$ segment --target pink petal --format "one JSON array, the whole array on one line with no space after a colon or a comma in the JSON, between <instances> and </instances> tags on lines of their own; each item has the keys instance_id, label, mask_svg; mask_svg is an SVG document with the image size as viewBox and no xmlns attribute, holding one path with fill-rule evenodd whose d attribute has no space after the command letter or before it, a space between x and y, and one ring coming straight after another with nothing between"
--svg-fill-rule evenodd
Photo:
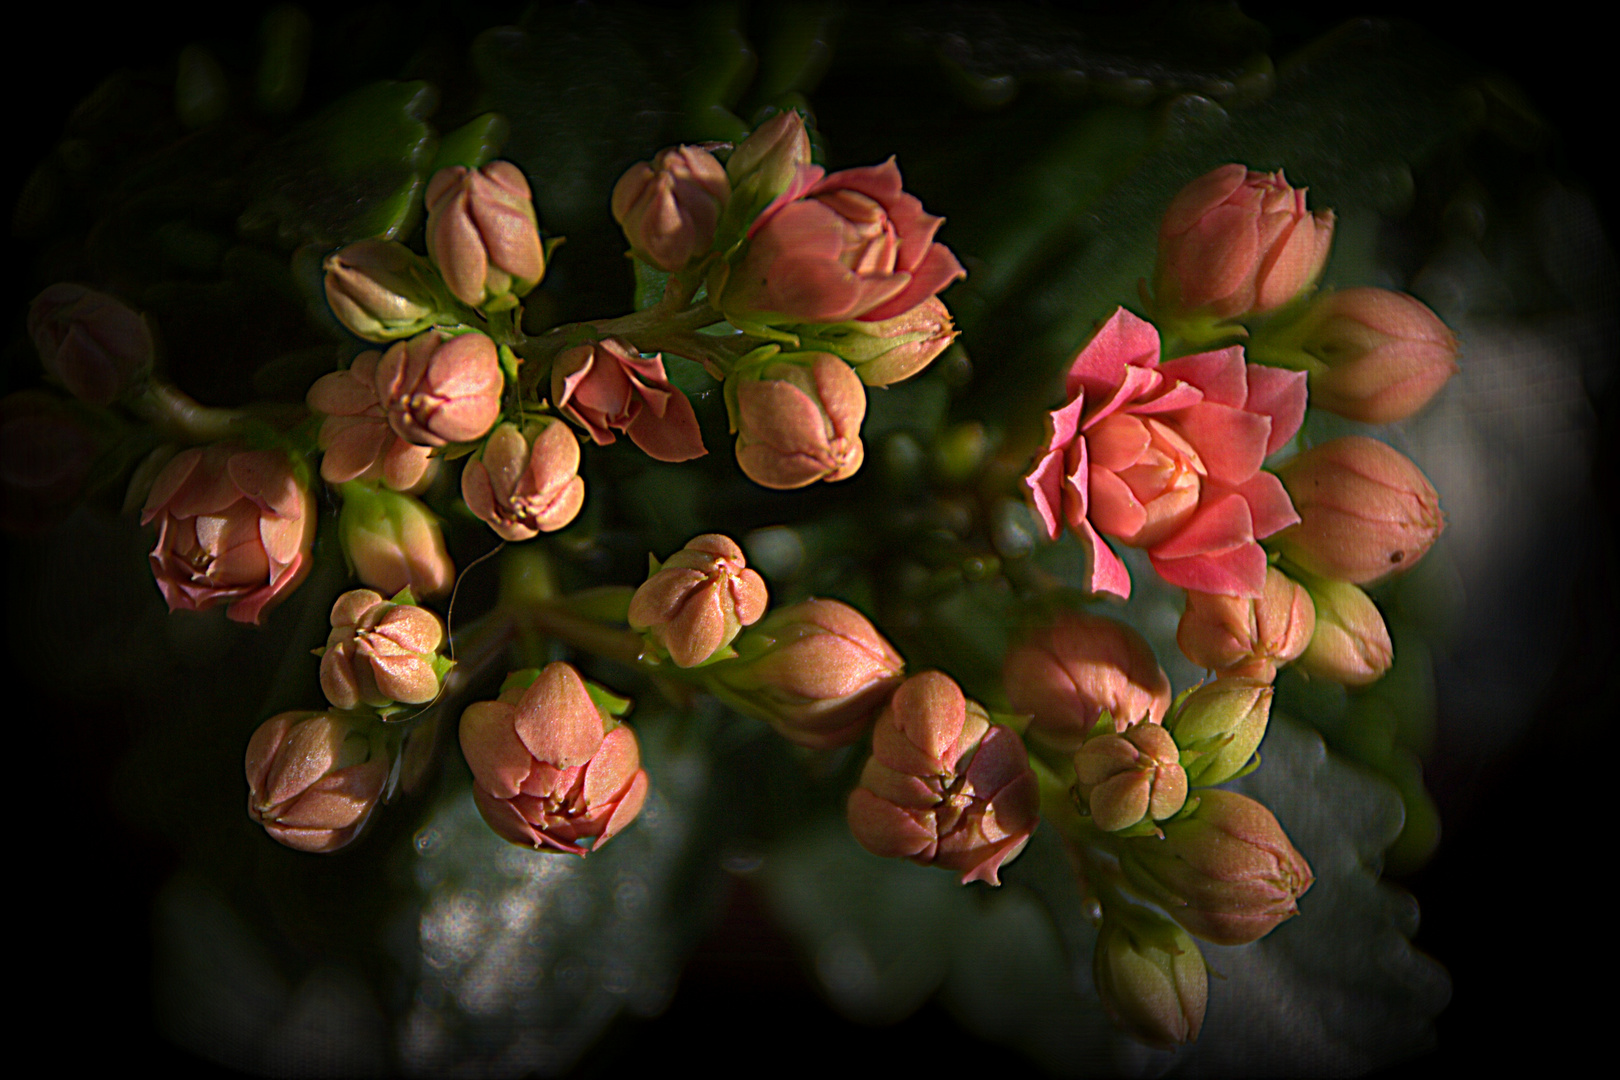
<instances>
[{"instance_id":1,"label":"pink petal","mask_svg":"<svg viewBox=\"0 0 1620 1080\"><path fill-rule=\"evenodd\" d=\"M921 263L912 271L910 283L900 294L859 317L860 321L879 321L903 314L940 292L952 282L966 277L966 271L952 251L942 244L935 243L929 248Z\"/></svg>"},{"instance_id":2,"label":"pink petal","mask_svg":"<svg viewBox=\"0 0 1620 1080\"><path fill-rule=\"evenodd\" d=\"M1096 398L1107 398L1122 381L1128 366L1152 368L1157 365L1160 353L1159 334L1154 326L1121 307L1103 325L1072 361L1066 381L1066 391L1072 398L1082 387Z\"/></svg>"},{"instance_id":3,"label":"pink petal","mask_svg":"<svg viewBox=\"0 0 1620 1080\"><path fill-rule=\"evenodd\" d=\"M1237 492L1247 503L1250 509L1254 534L1257 539L1268 537L1282 529L1298 523L1301 519L1280 479L1272 473L1262 470L1238 487Z\"/></svg>"},{"instance_id":4,"label":"pink petal","mask_svg":"<svg viewBox=\"0 0 1620 1080\"><path fill-rule=\"evenodd\" d=\"M1159 559L1179 559L1215 552L1228 551L1255 540L1249 508L1244 499L1234 493L1223 496L1204 499L1195 513L1175 535L1150 549L1150 554Z\"/></svg>"},{"instance_id":5,"label":"pink petal","mask_svg":"<svg viewBox=\"0 0 1620 1080\"><path fill-rule=\"evenodd\" d=\"M1175 236L1187 231L1212 208L1223 203L1247 181L1248 169L1244 164L1230 164L1216 169L1192 181L1181 190L1166 211L1161 223L1161 236Z\"/></svg>"},{"instance_id":6,"label":"pink petal","mask_svg":"<svg viewBox=\"0 0 1620 1080\"><path fill-rule=\"evenodd\" d=\"M1271 430L1266 449L1267 456L1274 453L1294 436L1302 422L1307 404L1307 376L1305 372L1295 372L1250 363L1246 367L1247 391L1246 410L1271 417Z\"/></svg>"},{"instance_id":7,"label":"pink petal","mask_svg":"<svg viewBox=\"0 0 1620 1080\"><path fill-rule=\"evenodd\" d=\"M1077 533L1090 558L1090 565L1084 586L1090 592L1105 592L1127 600L1130 596L1131 586L1128 570L1119 558L1090 525L1087 521Z\"/></svg>"},{"instance_id":8,"label":"pink petal","mask_svg":"<svg viewBox=\"0 0 1620 1080\"><path fill-rule=\"evenodd\" d=\"M474 703L463 713L460 726L460 742L463 754L479 788L485 789L502 800L516 796L535 762L513 730L514 707L505 702L485 702Z\"/></svg>"},{"instance_id":9,"label":"pink petal","mask_svg":"<svg viewBox=\"0 0 1620 1080\"><path fill-rule=\"evenodd\" d=\"M1203 393L1204 400L1236 408L1244 408L1248 391L1242 347L1234 346L1226 349L1178 358L1161 365L1160 370L1169 377L1181 380L1199 388Z\"/></svg>"},{"instance_id":10,"label":"pink petal","mask_svg":"<svg viewBox=\"0 0 1620 1080\"><path fill-rule=\"evenodd\" d=\"M1270 431L1270 420L1265 416L1206 401L1175 415L1174 426L1197 452L1209 477L1219 482L1234 485L1243 483L1258 471L1265 458L1265 449Z\"/></svg>"},{"instance_id":11,"label":"pink petal","mask_svg":"<svg viewBox=\"0 0 1620 1080\"><path fill-rule=\"evenodd\" d=\"M1155 569L1166 582L1179 587L1213 594L1243 597L1258 597L1263 590L1266 566L1265 552L1258 544L1253 542L1222 552L1213 552L1182 559L1163 559L1150 551L1150 558Z\"/></svg>"}]
</instances>

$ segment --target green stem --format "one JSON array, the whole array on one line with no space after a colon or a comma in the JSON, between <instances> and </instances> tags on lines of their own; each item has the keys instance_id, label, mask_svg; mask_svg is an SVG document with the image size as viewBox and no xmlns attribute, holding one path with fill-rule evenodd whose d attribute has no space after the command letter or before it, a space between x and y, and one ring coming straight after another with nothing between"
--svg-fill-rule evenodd
<instances>
[{"instance_id":1,"label":"green stem","mask_svg":"<svg viewBox=\"0 0 1620 1080\"><path fill-rule=\"evenodd\" d=\"M527 397L534 397L541 389L541 380L549 375L551 363L562 350L585 341L614 337L623 338L643 352L669 351L678 355L688 355L689 350L698 354L695 358L707 366L718 363L726 370L734 358L721 337L711 343L695 333L702 328L722 321L722 316L707 301L679 310L667 300L651 308L617 317L561 325L513 348L526 360L521 377L521 389Z\"/></svg>"},{"instance_id":2,"label":"green stem","mask_svg":"<svg viewBox=\"0 0 1620 1080\"><path fill-rule=\"evenodd\" d=\"M157 427L166 437L185 442L198 444L215 442L241 432L252 417L245 411L204 406L170 383L153 377L142 390L128 400L129 407L136 415Z\"/></svg>"}]
</instances>

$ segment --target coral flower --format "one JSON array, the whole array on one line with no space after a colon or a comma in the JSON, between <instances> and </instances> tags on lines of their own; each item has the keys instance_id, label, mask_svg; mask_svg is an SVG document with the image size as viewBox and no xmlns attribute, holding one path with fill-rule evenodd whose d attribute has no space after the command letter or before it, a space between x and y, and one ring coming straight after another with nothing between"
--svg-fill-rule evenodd
<instances>
[{"instance_id":1,"label":"coral flower","mask_svg":"<svg viewBox=\"0 0 1620 1080\"><path fill-rule=\"evenodd\" d=\"M1066 523L1092 555L1086 587L1128 598L1131 584L1123 562L1100 537L1107 534L1128 546L1146 548L1160 577L1181 587L1225 595L1259 596L1265 583L1266 557L1257 541L1300 520L1278 478L1260 468L1266 456L1281 447L1300 426L1306 403L1305 374L1246 364L1239 346L1159 363L1159 339L1155 327L1120 308L1073 360L1065 385L1070 401L1050 416L1050 434L1039 461L1025 480L1035 510L1054 540Z\"/></svg>"}]
</instances>

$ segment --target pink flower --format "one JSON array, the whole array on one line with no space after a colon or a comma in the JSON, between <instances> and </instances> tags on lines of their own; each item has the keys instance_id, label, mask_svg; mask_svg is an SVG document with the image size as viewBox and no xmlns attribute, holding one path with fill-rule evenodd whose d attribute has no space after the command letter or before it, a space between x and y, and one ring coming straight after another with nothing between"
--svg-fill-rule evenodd
<instances>
[{"instance_id":1,"label":"pink flower","mask_svg":"<svg viewBox=\"0 0 1620 1080\"><path fill-rule=\"evenodd\" d=\"M643 357L630 344L614 337L568 349L559 354L552 368L552 400L559 410L584 427L598 446L615 442L614 430L623 431L636 446L658 461L675 462L690 460L706 454L693 408L684 394L669 382L661 356Z\"/></svg>"},{"instance_id":2,"label":"pink flower","mask_svg":"<svg viewBox=\"0 0 1620 1080\"><path fill-rule=\"evenodd\" d=\"M337 484L356 479L370 481L381 480L394 490L407 491L417 486L429 468L431 447L413 444L400 437L390 426L375 388L375 375L381 352L372 349L357 356L348 369L323 375L310 389L305 400L311 409L326 414L317 439L322 452L321 477L329 483Z\"/></svg>"},{"instance_id":3,"label":"pink flower","mask_svg":"<svg viewBox=\"0 0 1620 1080\"><path fill-rule=\"evenodd\" d=\"M694 259L707 253L714 240L716 225L731 193L725 169L706 149L694 146L677 146L660 151L651 163L637 162L620 179L613 190L612 211L637 257L667 272L679 271Z\"/></svg>"},{"instance_id":4,"label":"pink flower","mask_svg":"<svg viewBox=\"0 0 1620 1080\"><path fill-rule=\"evenodd\" d=\"M1306 209L1305 189L1290 188L1280 171L1271 175L1252 171L1237 163L1216 169L1186 186L1171 203L1161 223L1155 284L1157 306L1164 311L1205 312L1219 320L1278 309L1315 281L1326 262L1335 225L1332 211L1312 213Z\"/></svg>"},{"instance_id":5,"label":"pink flower","mask_svg":"<svg viewBox=\"0 0 1620 1080\"><path fill-rule=\"evenodd\" d=\"M779 354L764 366L734 376L737 430L736 455L740 468L750 479L766 487L781 490L800 488L820 480L837 481L854 475L864 461L864 446L858 434L866 411L866 393L859 376L845 362L828 353Z\"/></svg>"},{"instance_id":6,"label":"pink flower","mask_svg":"<svg viewBox=\"0 0 1620 1080\"><path fill-rule=\"evenodd\" d=\"M984 706L966 699L955 681L934 670L910 678L897 689L874 726L871 755L846 806L850 831L866 850L881 857L897 857L962 873L962 884L978 879L999 886L998 870L1025 847L1038 820L1040 789L1021 740L1013 729L991 724Z\"/></svg>"},{"instance_id":7,"label":"pink flower","mask_svg":"<svg viewBox=\"0 0 1620 1080\"><path fill-rule=\"evenodd\" d=\"M370 737L374 722L330 712L284 712L268 720L255 731L245 753L245 770L249 789L249 816L264 826L272 838L285 845L306 852L332 852L350 843L380 801L393 761Z\"/></svg>"},{"instance_id":8,"label":"pink flower","mask_svg":"<svg viewBox=\"0 0 1620 1080\"><path fill-rule=\"evenodd\" d=\"M742 261L731 273L721 296L721 307L757 321L797 323L832 323L853 319L881 321L909 311L966 274L954 254L932 239L943 219L926 213L917 197L904 193L899 171L892 158L882 165L851 169L828 175L818 166L800 166L786 190L762 211L749 230L750 244Z\"/></svg>"},{"instance_id":9,"label":"pink flower","mask_svg":"<svg viewBox=\"0 0 1620 1080\"><path fill-rule=\"evenodd\" d=\"M690 668L705 662L731 643L744 626L753 624L764 614L768 599L765 583L757 572L747 568L743 550L729 538L718 533L697 536L662 564L634 593L626 617L632 629L647 632L652 641L666 649L677 666Z\"/></svg>"},{"instance_id":10,"label":"pink flower","mask_svg":"<svg viewBox=\"0 0 1620 1080\"><path fill-rule=\"evenodd\" d=\"M391 426L402 439L419 446L435 447L477 439L486 434L499 418L503 379L495 343L483 333L472 332L450 337L433 329L407 341L396 342L376 361L375 388Z\"/></svg>"},{"instance_id":11,"label":"pink flower","mask_svg":"<svg viewBox=\"0 0 1620 1080\"><path fill-rule=\"evenodd\" d=\"M544 274L544 253L529 185L519 168L508 162L496 160L478 171L455 165L439 170L428 184L425 200L428 217L425 233L427 249L453 295L470 305L498 311L515 305L518 298L530 291Z\"/></svg>"},{"instance_id":12,"label":"pink flower","mask_svg":"<svg viewBox=\"0 0 1620 1080\"><path fill-rule=\"evenodd\" d=\"M580 461L579 445L569 426L552 418L531 431L529 438L513 424L500 424L486 442L482 457L469 461L462 474L461 491L469 509L505 540L518 542L561 529L573 520L583 504L585 484L577 474Z\"/></svg>"},{"instance_id":13,"label":"pink flower","mask_svg":"<svg viewBox=\"0 0 1620 1080\"><path fill-rule=\"evenodd\" d=\"M155 479L143 511L142 524L159 521L159 538L149 558L154 576L171 610L200 610L229 601L228 618L258 624L265 613L286 598L310 571L315 519L308 490L298 481L290 456L275 450L250 451L227 442L179 452Z\"/></svg>"},{"instance_id":14,"label":"pink flower","mask_svg":"<svg viewBox=\"0 0 1620 1080\"><path fill-rule=\"evenodd\" d=\"M1209 593L1257 597L1265 584L1266 556L1257 541L1300 520L1279 480L1260 468L1266 456L1281 447L1300 426L1306 403L1306 375L1245 363L1239 346L1159 363L1159 339L1155 327L1120 308L1077 355L1067 377L1068 404L1050 415L1051 431L1042 455L1025 481L1035 509L1053 540L1066 522L1092 555L1087 589L1129 597L1131 583L1123 563L1098 534L1111 535L1129 546L1146 548L1159 575L1172 584Z\"/></svg>"},{"instance_id":15,"label":"pink flower","mask_svg":"<svg viewBox=\"0 0 1620 1080\"><path fill-rule=\"evenodd\" d=\"M378 709L395 703L420 704L432 701L440 691L441 669L437 654L444 641L444 625L433 612L413 604L390 602L372 590L358 589L341 594L334 604L329 620L332 628L322 655L320 678L323 691L334 708L352 710L363 704Z\"/></svg>"},{"instance_id":16,"label":"pink flower","mask_svg":"<svg viewBox=\"0 0 1620 1080\"><path fill-rule=\"evenodd\" d=\"M648 775L640 768L639 749L633 730L602 714L577 671L566 663L551 663L527 684L517 672L497 701L474 703L463 715L459 734L463 753L473 774L475 803L496 834L516 844L580 854L597 850L636 818L648 792Z\"/></svg>"}]
</instances>

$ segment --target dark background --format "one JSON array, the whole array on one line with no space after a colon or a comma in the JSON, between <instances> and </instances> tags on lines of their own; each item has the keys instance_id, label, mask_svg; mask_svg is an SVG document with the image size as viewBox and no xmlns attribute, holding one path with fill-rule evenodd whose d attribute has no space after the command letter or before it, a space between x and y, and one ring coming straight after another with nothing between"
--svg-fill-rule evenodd
<instances>
[{"instance_id":1,"label":"dark background","mask_svg":"<svg viewBox=\"0 0 1620 1080\"><path fill-rule=\"evenodd\" d=\"M1437 1049L1390 1072L1411 1076L1487 1053L1507 1059L1516 1045L1599 1036L1600 985L1585 973L1606 968L1607 913L1588 866L1602 866L1602 838L1584 832L1602 819L1582 813L1609 772L1599 738L1601 702L1614 703L1614 543L1605 518L1584 550L1554 554L1583 561L1585 580L1561 627L1563 665L1516 753L1483 777L1451 777L1439 766L1428 777L1446 826L1440 851L1427 867L1401 881L1423 905L1418 945L1444 963L1454 979L1453 1003L1439 1019ZM222 1074L158 1037L150 1020L150 901L177 862L164 845L121 828L108 792L123 729L85 711L53 708L50 690L10 671L10 775L24 787L12 801L12 831L24 839L8 877L13 897L8 934L21 949L12 970L27 1007L15 1036L73 1066L154 1066L173 1075ZM895 1029L867 1030L843 1020L824 1003L755 895L739 888L724 921L701 946L668 1013L654 1021L620 1020L580 1067L581 1075L613 1075L690 1062L724 1073L757 1029L774 1033L765 1060L868 1071L903 1051L910 1069L1021 1074L1026 1060L963 1034L945 1012L931 1005ZM1515 21L1484 18L1478 5L1257 4L1240 5L1273 29L1276 58L1354 15L1399 15L1519 84L1561 138L1550 150L1554 172L1594 196L1612 239L1614 185L1601 164L1613 137L1610 39L1596 27L1527 10ZM251 41L261 10L233 4L204 16L114 8L36 13L8 26L6 214L29 171L55 144L68 111L116 67L164 64L188 41ZM1590 465L1597 506L1615 505L1615 408L1612 387L1599 401L1598 457ZM25 300L36 287L15 241L8 241L8 268L16 277L8 335L21 335ZM457 7L457 21L476 29L513 18L501 5ZM25 373L10 372L7 388L25 384ZM1534 811L1530 793L1554 808ZM323 5L316 26L335 16Z\"/></svg>"}]
</instances>

